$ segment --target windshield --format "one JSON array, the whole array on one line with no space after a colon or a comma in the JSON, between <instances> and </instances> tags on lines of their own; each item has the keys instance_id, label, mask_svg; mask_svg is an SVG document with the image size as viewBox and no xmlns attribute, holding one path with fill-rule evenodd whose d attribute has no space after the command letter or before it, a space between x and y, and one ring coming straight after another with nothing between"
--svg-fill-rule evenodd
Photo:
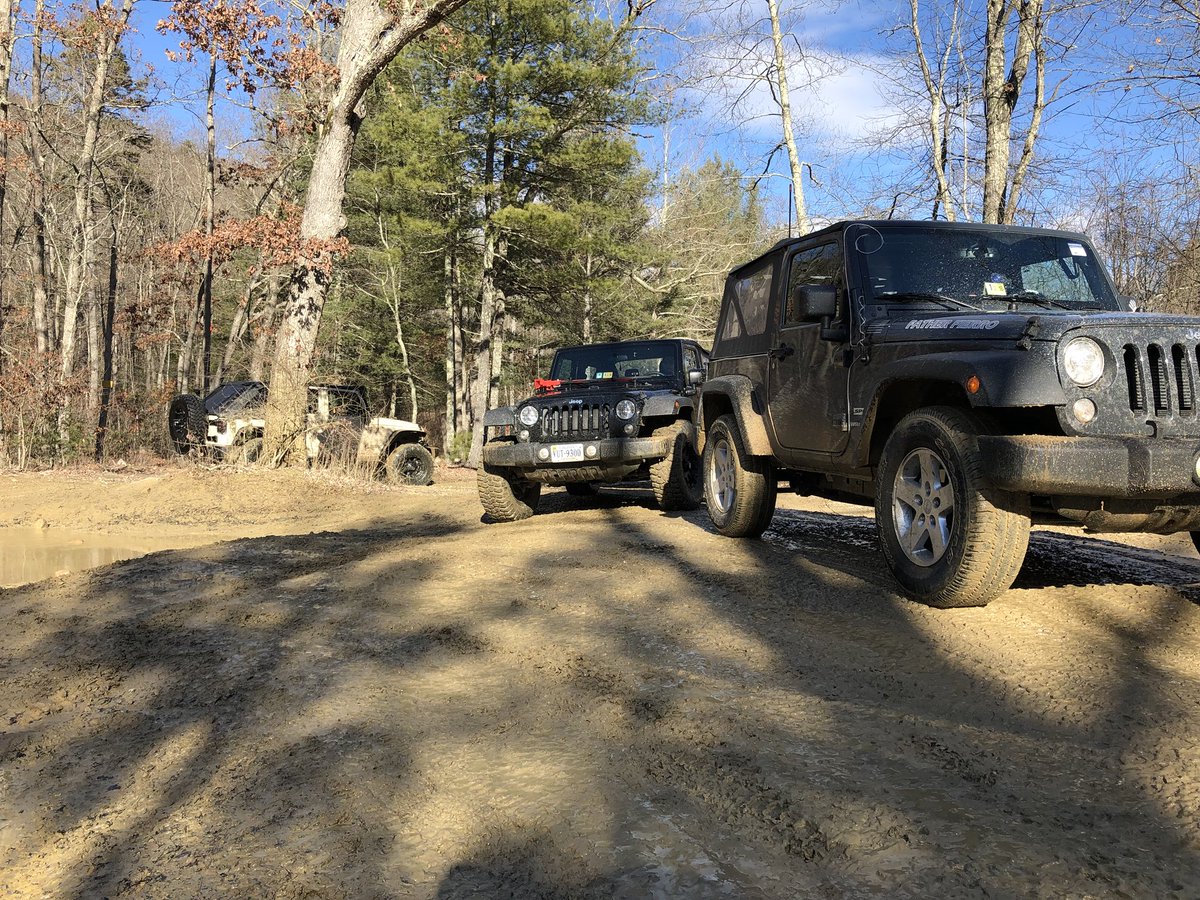
<instances>
[{"instance_id":1,"label":"windshield","mask_svg":"<svg viewBox=\"0 0 1200 900\"><path fill-rule=\"evenodd\" d=\"M235 382L218 386L205 399L206 410L211 413L226 413L238 411L254 405L259 405L265 401L266 389L262 384L255 382Z\"/></svg>"},{"instance_id":2,"label":"windshield","mask_svg":"<svg viewBox=\"0 0 1200 900\"><path fill-rule=\"evenodd\" d=\"M1088 245L1068 235L912 226L858 226L852 245L859 251L868 302L919 304L955 308L972 307L992 309L1030 305L1053 309L1119 309L1118 303L1099 262Z\"/></svg>"},{"instance_id":3,"label":"windshield","mask_svg":"<svg viewBox=\"0 0 1200 900\"><path fill-rule=\"evenodd\" d=\"M614 344L600 344L560 349L555 355L550 375L550 379L564 381L601 380L628 378L674 378L679 369L679 344L668 341L645 341Z\"/></svg>"}]
</instances>

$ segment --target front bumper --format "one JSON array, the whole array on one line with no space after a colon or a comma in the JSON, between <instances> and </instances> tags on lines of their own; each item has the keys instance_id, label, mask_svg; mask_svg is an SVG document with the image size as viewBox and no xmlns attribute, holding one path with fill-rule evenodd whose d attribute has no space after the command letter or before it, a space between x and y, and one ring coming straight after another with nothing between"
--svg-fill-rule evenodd
<instances>
[{"instance_id":1,"label":"front bumper","mask_svg":"<svg viewBox=\"0 0 1200 900\"><path fill-rule=\"evenodd\" d=\"M1019 436L979 436L978 441L989 482L1004 490L1041 495L1136 499L1167 499L1186 498L1187 502L1200 504L1200 490L1196 470L1200 441L1193 439L1152 439L1023 435Z\"/></svg>"},{"instance_id":2,"label":"front bumper","mask_svg":"<svg viewBox=\"0 0 1200 900\"><path fill-rule=\"evenodd\" d=\"M513 442L492 442L483 447L483 461L485 465L498 468L517 468L523 470L521 474L531 480L553 483L623 477L641 466L644 462L657 460L666 456L671 450L668 438L652 437L635 438L607 438L598 440L517 443ZM566 444L582 444L585 456L581 462L555 463L540 457L538 453L544 449L549 457L552 446Z\"/></svg>"}]
</instances>

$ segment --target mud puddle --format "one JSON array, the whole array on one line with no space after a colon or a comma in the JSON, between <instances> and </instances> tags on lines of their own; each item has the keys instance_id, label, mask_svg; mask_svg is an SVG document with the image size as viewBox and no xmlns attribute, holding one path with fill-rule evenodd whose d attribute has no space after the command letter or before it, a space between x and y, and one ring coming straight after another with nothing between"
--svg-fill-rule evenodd
<instances>
[{"instance_id":1,"label":"mud puddle","mask_svg":"<svg viewBox=\"0 0 1200 900\"><path fill-rule=\"evenodd\" d=\"M0 588L7 588L35 582L56 576L70 574L163 550L178 548L181 541L143 536L109 535L56 528L0 527Z\"/></svg>"}]
</instances>

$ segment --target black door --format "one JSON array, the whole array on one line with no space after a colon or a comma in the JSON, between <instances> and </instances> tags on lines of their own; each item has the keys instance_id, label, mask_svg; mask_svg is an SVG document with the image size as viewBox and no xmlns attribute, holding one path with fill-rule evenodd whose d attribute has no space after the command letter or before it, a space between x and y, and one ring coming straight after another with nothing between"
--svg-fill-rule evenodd
<instances>
[{"instance_id":1,"label":"black door","mask_svg":"<svg viewBox=\"0 0 1200 900\"><path fill-rule=\"evenodd\" d=\"M788 260L785 302L781 304L777 334L770 353L768 402L769 420L779 446L791 449L837 453L844 448L848 440L847 416L848 408L847 388L848 371L844 364L844 341L822 337L824 323L818 320L806 320L799 308L798 295L800 286L835 286L841 299L845 296L843 255L839 242L827 242L797 249ZM826 333L841 332L845 313L843 300L838 304L841 311Z\"/></svg>"}]
</instances>

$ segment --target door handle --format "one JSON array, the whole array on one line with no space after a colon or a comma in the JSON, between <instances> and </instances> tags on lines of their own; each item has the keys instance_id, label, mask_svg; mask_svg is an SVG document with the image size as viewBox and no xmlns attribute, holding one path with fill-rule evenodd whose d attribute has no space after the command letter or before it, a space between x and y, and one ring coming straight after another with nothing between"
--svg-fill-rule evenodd
<instances>
[{"instance_id":1,"label":"door handle","mask_svg":"<svg viewBox=\"0 0 1200 900\"><path fill-rule=\"evenodd\" d=\"M795 351L793 347L786 343L782 343L769 351L769 356L775 360L781 360L793 355Z\"/></svg>"}]
</instances>

